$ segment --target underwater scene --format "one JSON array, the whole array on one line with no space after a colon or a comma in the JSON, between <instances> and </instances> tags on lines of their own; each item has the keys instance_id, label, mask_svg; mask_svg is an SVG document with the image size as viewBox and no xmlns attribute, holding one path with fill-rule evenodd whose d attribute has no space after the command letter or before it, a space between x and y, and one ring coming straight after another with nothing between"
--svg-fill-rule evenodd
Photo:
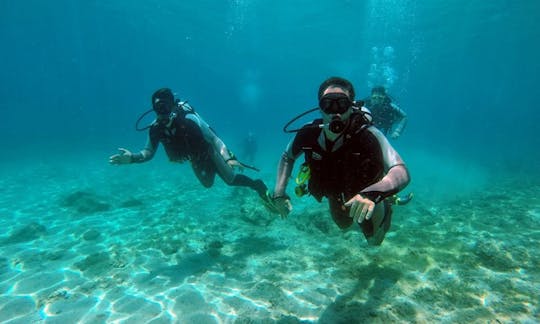
<instances>
[{"instance_id":1,"label":"underwater scene","mask_svg":"<svg viewBox=\"0 0 540 324\"><path fill-rule=\"evenodd\" d=\"M540 115L536 96L540 82L540 1L319 0L113 1L5 1L0 2L0 113L0 323L540 323L540 313ZM400 167L410 176L375 206L374 219L383 203L386 209L380 226L387 232L381 244L372 244L364 226L338 227L331 198L317 196L317 153L305 153L312 163L306 174L302 153L293 165L284 152L294 146L310 152L314 148L289 144L300 133L283 132L323 117L313 128L322 134L349 134L348 110L366 117L362 106L370 111L371 132L403 160L383 169L387 176ZM354 98L320 93L319 86L330 77L342 77L354 85ZM327 173L345 175L337 185L353 182L365 165L344 161ZM389 120L377 122L377 99L386 105ZM190 122L169 134L170 124L183 117ZM274 192L282 181L289 181L283 193ZM185 132L184 142L174 144L175 135ZM342 193L339 209L348 206ZM293 209L282 212L288 201Z\"/></svg>"}]
</instances>

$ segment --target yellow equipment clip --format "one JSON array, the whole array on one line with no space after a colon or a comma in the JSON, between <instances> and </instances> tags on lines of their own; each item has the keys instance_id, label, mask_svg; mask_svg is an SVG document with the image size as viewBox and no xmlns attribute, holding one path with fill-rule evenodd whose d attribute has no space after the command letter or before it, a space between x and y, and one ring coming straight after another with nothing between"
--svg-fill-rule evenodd
<instances>
[{"instance_id":1,"label":"yellow equipment clip","mask_svg":"<svg viewBox=\"0 0 540 324\"><path fill-rule=\"evenodd\" d=\"M308 164L307 163L303 163L301 167L295 180L297 185L295 188L295 194L299 197L301 197L309 193L307 185L306 181L307 182L310 178L310 169Z\"/></svg>"}]
</instances>

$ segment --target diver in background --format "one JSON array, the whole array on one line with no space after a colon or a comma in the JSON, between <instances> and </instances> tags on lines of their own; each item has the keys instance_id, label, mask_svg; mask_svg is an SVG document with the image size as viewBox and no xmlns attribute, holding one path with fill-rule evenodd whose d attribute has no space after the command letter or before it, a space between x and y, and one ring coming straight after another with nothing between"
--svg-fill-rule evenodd
<instances>
[{"instance_id":1,"label":"diver in background","mask_svg":"<svg viewBox=\"0 0 540 324\"><path fill-rule=\"evenodd\" d=\"M245 139L244 139L242 147L243 147L243 156L246 160L249 163L253 163L255 162L255 158L257 151L257 143L255 139L254 133L250 131Z\"/></svg>"},{"instance_id":2,"label":"diver in background","mask_svg":"<svg viewBox=\"0 0 540 324\"><path fill-rule=\"evenodd\" d=\"M372 87L371 96L365 99L364 102L365 107L369 109L371 113L374 125L386 135L393 139L397 139L404 130L407 123L407 114L394 103L392 101L391 97L386 93L386 89L382 86Z\"/></svg>"},{"instance_id":3,"label":"diver in background","mask_svg":"<svg viewBox=\"0 0 540 324\"><path fill-rule=\"evenodd\" d=\"M119 148L120 153L110 156L109 162L116 165L147 162L152 159L160 143L164 146L166 154L172 162L179 162L190 161L194 172L201 184L208 189L213 185L216 173L220 176L227 185L234 186L241 186L248 187L256 191L263 200L267 200L267 188L261 179L254 180L247 176L235 173L234 167L242 168L244 165L236 159L223 142L210 127L193 109L189 104L175 99L171 89L163 88L156 91L152 96L152 107L157 116L154 122L149 126L138 130L150 129L146 146L139 153L133 153L124 148ZM152 111L152 109L141 116L136 124L148 113Z\"/></svg>"},{"instance_id":4,"label":"diver in background","mask_svg":"<svg viewBox=\"0 0 540 324\"><path fill-rule=\"evenodd\" d=\"M320 85L318 94L319 107L310 111L319 110L323 118L314 120L298 130L296 135L288 145L279 163L276 183L272 199L271 211L285 217L291 212L292 206L286 190L296 159L303 153L305 161L296 180L297 184L304 187L297 187L296 193L302 195L309 193L320 203L323 197L327 198L333 220L342 229L349 228L354 222L359 224L369 245L380 245L390 227L392 211L391 206L397 193L410 182L409 174L404 162L380 130L372 126L368 113L354 101L355 92L351 83L343 78L333 77L326 80Z\"/></svg>"}]
</instances>

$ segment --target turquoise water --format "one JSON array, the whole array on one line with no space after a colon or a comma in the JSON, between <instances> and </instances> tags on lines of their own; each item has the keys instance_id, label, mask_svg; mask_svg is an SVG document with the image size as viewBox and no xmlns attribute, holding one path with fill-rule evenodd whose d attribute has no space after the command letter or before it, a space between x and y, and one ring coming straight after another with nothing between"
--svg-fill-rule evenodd
<instances>
[{"instance_id":1,"label":"turquoise water","mask_svg":"<svg viewBox=\"0 0 540 324\"><path fill-rule=\"evenodd\" d=\"M92 323L107 322L144 323L253 323L538 322L540 293L540 188L536 96L540 73L540 27L537 19L540 3L533 1L340 1L202 1L182 4L175 1L95 1L83 3L62 0L53 3L4 1L0 5L0 109L3 117L0 121L0 285L0 322ZM416 193L410 205L395 207L392 228L381 247L369 248L358 230L340 231L332 221L325 203L318 204L312 197L293 198L294 211L284 220L266 212L252 192L228 187L220 180L209 190L198 184L188 165L170 164L161 149L150 163L117 167L106 162L118 147L141 149L147 136L134 130L135 119L150 106L150 93L164 85L172 88L201 114L240 157L245 136L254 131L259 147L254 163L262 171L249 173L273 186L277 162L290 137L281 131L282 125L297 114L315 106L318 84L331 74L346 77L354 83L359 98L367 95L372 84L384 84L410 119L401 138L392 142L409 167L413 181L404 191Z\"/></svg>"}]
</instances>

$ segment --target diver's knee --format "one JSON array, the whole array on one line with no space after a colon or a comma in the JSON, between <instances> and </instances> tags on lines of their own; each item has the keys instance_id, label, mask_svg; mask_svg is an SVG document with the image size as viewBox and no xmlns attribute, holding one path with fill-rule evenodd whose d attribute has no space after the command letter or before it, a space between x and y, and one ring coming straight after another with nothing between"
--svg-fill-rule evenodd
<instances>
[{"instance_id":1,"label":"diver's knee","mask_svg":"<svg viewBox=\"0 0 540 324\"><path fill-rule=\"evenodd\" d=\"M214 178L215 178L214 174L207 172L203 170L198 170L198 172L196 172L196 175L199 181L205 188L209 188L213 186L214 182Z\"/></svg>"},{"instance_id":2,"label":"diver's knee","mask_svg":"<svg viewBox=\"0 0 540 324\"><path fill-rule=\"evenodd\" d=\"M201 180L200 182L203 186L203 187L207 188L211 188L213 185L213 181L203 180L205 181Z\"/></svg>"},{"instance_id":3,"label":"diver's knee","mask_svg":"<svg viewBox=\"0 0 540 324\"><path fill-rule=\"evenodd\" d=\"M351 218L347 219L337 219L335 218L333 219L336 225L342 230L349 228L352 224L353 220Z\"/></svg>"},{"instance_id":4,"label":"diver's knee","mask_svg":"<svg viewBox=\"0 0 540 324\"><path fill-rule=\"evenodd\" d=\"M203 187L208 188L212 187L214 183L214 178L213 176L203 175L199 175L198 173L197 177L199 181L203 186Z\"/></svg>"},{"instance_id":5,"label":"diver's knee","mask_svg":"<svg viewBox=\"0 0 540 324\"><path fill-rule=\"evenodd\" d=\"M353 219L349 217L347 209L342 209L342 205L336 204L334 202L330 201L330 211L332 218L334 222L339 228L343 230L348 228L352 225L353 221Z\"/></svg>"},{"instance_id":6,"label":"diver's knee","mask_svg":"<svg viewBox=\"0 0 540 324\"><path fill-rule=\"evenodd\" d=\"M366 240L369 246L380 246L384 240L386 232L381 228L375 233L375 234L370 237L366 237Z\"/></svg>"}]
</instances>

